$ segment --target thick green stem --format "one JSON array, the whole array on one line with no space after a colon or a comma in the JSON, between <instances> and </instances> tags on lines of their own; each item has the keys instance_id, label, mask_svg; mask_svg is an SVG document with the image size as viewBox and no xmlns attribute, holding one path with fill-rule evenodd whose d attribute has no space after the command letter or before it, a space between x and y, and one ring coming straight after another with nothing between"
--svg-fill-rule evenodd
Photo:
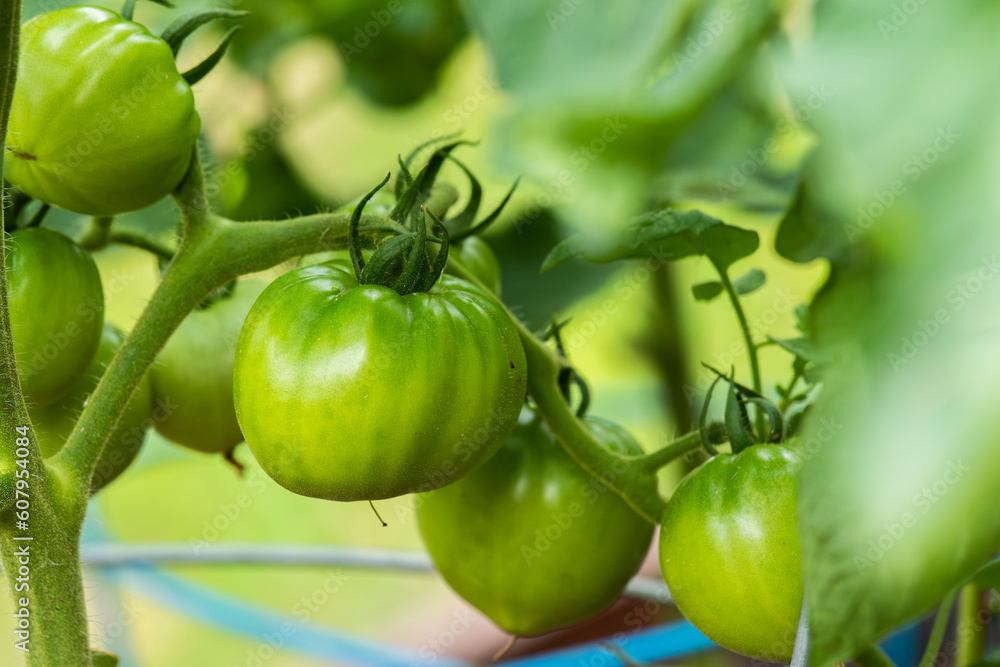
<instances>
[{"instance_id":1,"label":"thick green stem","mask_svg":"<svg viewBox=\"0 0 1000 667\"><path fill-rule=\"evenodd\" d=\"M517 328L528 362L528 393L534 399L540 413L564 449L581 467L626 501L635 511L652 523L658 523L665 504L658 492L656 479L644 457L623 457L608 450L595 440L565 400L559 385L559 376L563 363L556 353L543 344L514 314L509 313ZM454 274L477 285L483 286L460 262L451 257L448 269Z\"/></svg>"},{"instance_id":2,"label":"thick green stem","mask_svg":"<svg viewBox=\"0 0 1000 667\"><path fill-rule=\"evenodd\" d=\"M979 619L979 614L982 608L982 591L976 584L969 584L961 589L959 596L956 634L958 643L955 662L956 667L966 667L981 659L985 648L986 638L985 630L988 626L988 620L984 621Z\"/></svg>"},{"instance_id":3,"label":"thick green stem","mask_svg":"<svg viewBox=\"0 0 1000 667\"><path fill-rule=\"evenodd\" d=\"M6 507L0 514L0 555L13 598L15 626L22 633L17 639L27 651L28 664L32 667L91 667L86 608L79 563L78 542L86 502L83 496L75 496L60 477L51 475L43 462L20 388L11 332L5 270L0 270L0 496L0 507ZM0 135L5 138L16 76L22 3L18 0L0 0ZM0 267L6 267L4 243L0 243ZM20 506L9 507L10 501L20 501Z\"/></svg>"},{"instance_id":4,"label":"thick green stem","mask_svg":"<svg viewBox=\"0 0 1000 667\"><path fill-rule=\"evenodd\" d=\"M687 434L671 442L663 448L644 456L639 460L642 465L653 472L692 452L698 450L701 446L701 438L698 430Z\"/></svg>"},{"instance_id":5,"label":"thick green stem","mask_svg":"<svg viewBox=\"0 0 1000 667\"><path fill-rule=\"evenodd\" d=\"M869 647L857 655L853 661L857 667L896 667L895 663L888 657L882 649L875 645Z\"/></svg>"}]
</instances>

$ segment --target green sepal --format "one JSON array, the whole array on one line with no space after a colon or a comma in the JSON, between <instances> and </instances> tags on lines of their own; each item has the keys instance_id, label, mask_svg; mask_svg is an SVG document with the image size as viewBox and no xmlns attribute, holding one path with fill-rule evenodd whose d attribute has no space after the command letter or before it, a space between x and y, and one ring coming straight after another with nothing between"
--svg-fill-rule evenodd
<instances>
[{"instance_id":1,"label":"green sepal","mask_svg":"<svg viewBox=\"0 0 1000 667\"><path fill-rule=\"evenodd\" d=\"M510 189L505 196L497 206L488 216L478 223L473 224L472 226L453 236L455 242L457 242L474 235L480 234L498 219L503 210L509 202L521 179L517 178Z\"/></svg>"},{"instance_id":2,"label":"green sepal","mask_svg":"<svg viewBox=\"0 0 1000 667\"><path fill-rule=\"evenodd\" d=\"M452 150L463 144L467 144L471 142L457 141L439 148L431 157L415 178L413 178L398 197L396 205L388 217L408 227L416 223L419 213L419 206L424 202L433 186L443 164ZM401 167L405 168L404 163L401 162Z\"/></svg>"},{"instance_id":3,"label":"green sepal","mask_svg":"<svg viewBox=\"0 0 1000 667\"><path fill-rule=\"evenodd\" d=\"M776 444L782 442L784 438L784 421L780 411L772 402L763 397L748 397L745 402L756 404L767 416L769 424L769 432L764 441L769 444Z\"/></svg>"},{"instance_id":4,"label":"green sepal","mask_svg":"<svg viewBox=\"0 0 1000 667\"><path fill-rule=\"evenodd\" d=\"M229 45L237 33L241 28L241 26L234 26L225 34L216 50L207 58L201 63L189 70L183 73L182 76L189 85L193 86L209 74L214 67L221 61L227 50Z\"/></svg>"},{"instance_id":5,"label":"green sepal","mask_svg":"<svg viewBox=\"0 0 1000 667\"><path fill-rule=\"evenodd\" d=\"M361 252L360 233L359 227L364 208L367 204L389 180L392 174L387 174L385 178L361 199L353 211L349 223L349 252L356 277L360 280L365 267L365 263Z\"/></svg>"},{"instance_id":6,"label":"green sepal","mask_svg":"<svg viewBox=\"0 0 1000 667\"><path fill-rule=\"evenodd\" d=\"M248 17L250 12L222 9L209 9L190 13L175 20L164 30L161 37L171 48L174 54L178 53L186 38L202 26L216 19L238 19Z\"/></svg>"},{"instance_id":7,"label":"green sepal","mask_svg":"<svg viewBox=\"0 0 1000 667\"><path fill-rule=\"evenodd\" d=\"M710 386L703 403L699 418L699 431L702 444L709 455L714 456L719 452L714 448L713 440L710 436L708 420L708 414L712 395L717 384L723 377L717 376Z\"/></svg>"},{"instance_id":8,"label":"green sepal","mask_svg":"<svg viewBox=\"0 0 1000 667\"><path fill-rule=\"evenodd\" d=\"M756 444L756 438L753 433L747 412L745 402L736 385L733 371L728 379L729 383L729 389L725 411L725 421L733 454L738 453L747 447Z\"/></svg>"},{"instance_id":9,"label":"green sepal","mask_svg":"<svg viewBox=\"0 0 1000 667\"><path fill-rule=\"evenodd\" d=\"M399 155L398 159L400 170L394 183L394 194L397 201L401 198L406 189L412 184L413 180L409 168L421 151L428 147L439 143L443 143L457 138L461 133L454 133L443 137L433 138L425 141L417 146L410 152L405 160Z\"/></svg>"},{"instance_id":10,"label":"green sepal","mask_svg":"<svg viewBox=\"0 0 1000 667\"><path fill-rule=\"evenodd\" d=\"M126 0L121 11L121 16L125 19L129 21L133 20L135 6L138 0ZM170 8L175 6L167 0L149 0L163 6Z\"/></svg>"}]
</instances>

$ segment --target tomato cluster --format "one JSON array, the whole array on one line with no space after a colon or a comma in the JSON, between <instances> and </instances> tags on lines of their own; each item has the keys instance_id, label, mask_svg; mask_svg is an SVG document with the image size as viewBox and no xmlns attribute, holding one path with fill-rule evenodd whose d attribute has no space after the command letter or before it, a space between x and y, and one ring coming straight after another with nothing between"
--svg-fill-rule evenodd
<instances>
[{"instance_id":1,"label":"tomato cluster","mask_svg":"<svg viewBox=\"0 0 1000 667\"><path fill-rule=\"evenodd\" d=\"M511 634L532 636L580 622L614 603L647 555L655 528L623 498L576 463L527 394L529 370L521 337L541 345L520 329L500 300L500 263L478 233L495 219L503 205L476 226L478 193L464 212L443 222L430 209L432 178L454 145L442 148L420 174L411 177L405 163L396 196L374 193L341 211L351 216L350 249L310 256L275 281L240 280L216 292L179 325L134 393L101 454L91 486L97 492L132 463L151 423L164 438L199 452L229 455L243 439L264 471L284 488L302 495L336 501L369 501L419 493L418 526L436 567L453 589ZM25 195L80 213L104 217L147 206L175 189L187 172L200 127L188 79L176 70L174 46L111 11L79 6L45 14L23 26L21 67L8 134L9 178ZM703 426L701 441L715 456L684 479L664 507L659 543L661 569L679 610L716 643L756 658L779 661L790 658L803 597L796 517L798 457L782 445L753 443L745 405L767 403L732 380L727 417L732 453L716 453ZM26 228L5 236L9 310L20 380L43 456L53 457L62 449L104 371L124 343L124 334L105 322L101 280L92 257L68 237L46 228ZM614 423L581 416L575 425L604 453L632 463L644 455L634 438ZM362 211L368 203L384 222L361 232ZM782 432L775 410L768 413L776 443ZM168 407L152 421L153 401Z\"/></svg>"}]
</instances>

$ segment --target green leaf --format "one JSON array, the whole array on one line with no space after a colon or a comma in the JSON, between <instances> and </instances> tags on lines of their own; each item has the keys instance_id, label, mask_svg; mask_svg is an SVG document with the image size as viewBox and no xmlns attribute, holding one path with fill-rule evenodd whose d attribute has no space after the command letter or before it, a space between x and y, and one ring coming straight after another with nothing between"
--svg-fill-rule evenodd
<instances>
[{"instance_id":1,"label":"green leaf","mask_svg":"<svg viewBox=\"0 0 1000 667\"><path fill-rule=\"evenodd\" d=\"M994 560L981 568L971 577L971 582L985 588L990 588L996 590L1000 590L1000 560Z\"/></svg>"},{"instance_id":2,"label":"green leaf","mask_svg":"<svg viewBox=\"0 0 1000 667\"><path fill-rule=\"evenodd\" d=\"M988 64L1000 60L1000 6L995 3L924 3L899 26L887 5L835 0L818 3L809 43L787 63L792 104L816 103L810 124L822 139L805 187L815 236L787 246L785 256L828 256L831 278L810 306L812 337L836 362L825 369L823 390L807 417L800 438L812 444L799 479L799 520L804 582L811 622L813 667L826 667L851 657L895 628L928 612L950 591L988 562L1000 549L1000 517L997 494L1000 465L1000 372L1000 263L995 256L1000 240L995 211L1000 210L1000 167L992 138L1000 135L1000 88L981 85ZM886 117L899 119L890 132L871 121L873 107ZM950 34L963 35L944 52L925 47Z\"/></svg>"},{"instance_id":3,"label":"green leaf","mask_svg":"<svg viewBox=\"0 0 1000 667\"><path fill-rule=\"evenodd\" d=\"M704 255L723 270L736 261L753 253L759 247L759 239L756 232L729 225L698 210L685 211L667 210L646 213L625 230L619 239L609 249L595 250L588 248L585 237L578 235L568 238L553 249L543 264L542 271L546 271L574 257L581 257L590 262L604 263L623 259L652 257L661 261L673 261L692 256Z\"/></svg>"},{"instance_id":4,"label":"green leaf","mask_svg":"<svg viewBox=\"0 0 1000 667\"><path fill-rule=\"evenodd\" d=\"M766 280L764 272L756 268L751 270L733 282L733 287L738 295L747 295L752 293L764 285Z\"/></svg>"},{"instance_id":5,"label":"green leaf","mask_svg":"<svg viewBox=\"0 0 1000 667\"><path fill-rule=\"evenodd\" d=\"M792 339L780 339L768 336L768 340L779 346L799 358L812 363L819 364L824 364L829 362L829 358L822 349L809 339L805 337L801 337Z\"/></svg>"},{"instance_id":6,"label":"green leaf","mask_svg":"<svg viewBox=\"0 0 1000 667\"><path fill-rule=\"evenodd\" d=\"M709 301L720 295L724 289L722 284L718 281L710 281L692 286L692 291L696 300L703 301Z\"/></svg>"},{"instance_id":7,"label":"green leaf","mask_svg":"<svg viewBox=\"0 0 1000 667\"><path fill-rule=\"evenodd\" d=\"M119 656L96 649L92 649L91 653L93 662L93 667L118 667L119 663Z\"/></svg>"}]
</instances>

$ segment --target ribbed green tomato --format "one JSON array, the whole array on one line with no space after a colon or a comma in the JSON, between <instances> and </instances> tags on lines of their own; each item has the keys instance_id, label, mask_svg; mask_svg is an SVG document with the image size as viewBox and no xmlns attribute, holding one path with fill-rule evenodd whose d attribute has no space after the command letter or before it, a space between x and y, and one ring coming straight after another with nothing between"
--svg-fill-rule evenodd
<instances>
[{"instance_id":1,"label":"ribbed green tomato","mask_svg":"<svg viewBox=\"0 0 1000 667\"><path fill-rule=\"evenodd\" d=\"M684 478L667 504L661 523L660 557L663 574L679 610L704 634L721 646L752 657L775 662L787 662L791 656L802 603L801 559L796 516L798 455L780 445L754 445L735 455L719 454Z\"/></svg>"},{"instance_id":2,"label":"ribbed green tomato","mask_svg":"<svg viewBox=\"0 0 1000 667\"><path fill-rule=\"evenodd\" d=\"M14 231L6 240L6 262L10 318L21 388L31 405L45 406L55 402L67 394L81 378L97 349L101 334L104 311L104 301L100 275L91 256L63 234L42 227Z\"/></svg>"},{"instance_id":3,"label":"ribbed green tomato","mask_svg":"<svg viewBox=\"0 0 1000 667\"><path fill-rule=\"evenodd\" d=\"M225 453L243 441L233 402L233 368L236 345L243 323L254 302L268 283L261 280L238 281L230 294L190 313L170 338L151 370L154 396L169 407L163 419L157 421L156 428L161 435L178 444L206 453Z\"/></svg>"},{"instance_id":4,"label":"ribbed green tomato","mask_svg":"<svg viewBox=\"0 0 1000 667\"><path fill-rule=\"evenodd\" d=\"M280 277L265 290L247 317L238 345L234 378L236 410L248 444L263 469L283 487L303 495L341 501L381 499L442 486L457 480L493 454L514 427L526 390L526 363L517 332L507 313L491 294L451 276L444 276L430 292L400 295L388 287L359 284L348 262L332 261L325 264L302 267Z\"/></svg>"},{"instance_id":5,"label":"ribbed green tomato","mask_svg":"<svg viewBox=\"0 0 1000 667\"><path fill-rule=\"evenodd\" d=\"M42 455L47 458L58 453L72 433L75 423L87 400L96 387L107 366L124 340L124 334L109 323L105 323L97 352L82 378L64 398L54 404L39 408L29 408L29 414L37 435ZM135 459L143 442L153 404L151 384L147 375L140 383L116 429L111 435L97 463L92 484L93 491L99 490L117 478Z\"/></svg>"},{"instance_id":6,"label":"ribbed green tomato","mask_svg":"<svg viewBox=\"0 0 1000 667\"><path fill-rule=\"evenodd\" d=\"M460 242L452 251L469 271L495 294L499 296L501 292L501 269L499 261L490 245L485 240L478 236L472 236Z\"/></svg>"},{"instance_id":7,"label":"ribbed green tomato","mask_svg":"<svg viewBox=\"0 0 1000 667\"><path fill-rule=\"evenodd\" d=\"M82 6L56 10L36 17L22 27L19 69L6 142L8 155L5 177L33 197L68 210L87 215L110 215L145 208L171 192L186 174L200 129L192 91L177 69L173 52L163 40L150 34L144 27L104 8Z\"/></svg>"},{"instance_id":8,"label":"ribbed green tomato","mask_svg":"<svg viewBox=\"0 0 1000 667\"><path fill-rule=\"evenodd\" d=\"M536 417L519 425L496 454L467 477L447 487L422 495L418 511L419 527L428 550L439 572L454 590L508 632L529 637L582 621L614 603L649 551L654 528L621 499L577 465L561 447L541 419ZM642 455L641 448L624 429L608 422L589 418L584 422L594 437L608 449L624 455Z\"/></svg>"}]
</instances>

